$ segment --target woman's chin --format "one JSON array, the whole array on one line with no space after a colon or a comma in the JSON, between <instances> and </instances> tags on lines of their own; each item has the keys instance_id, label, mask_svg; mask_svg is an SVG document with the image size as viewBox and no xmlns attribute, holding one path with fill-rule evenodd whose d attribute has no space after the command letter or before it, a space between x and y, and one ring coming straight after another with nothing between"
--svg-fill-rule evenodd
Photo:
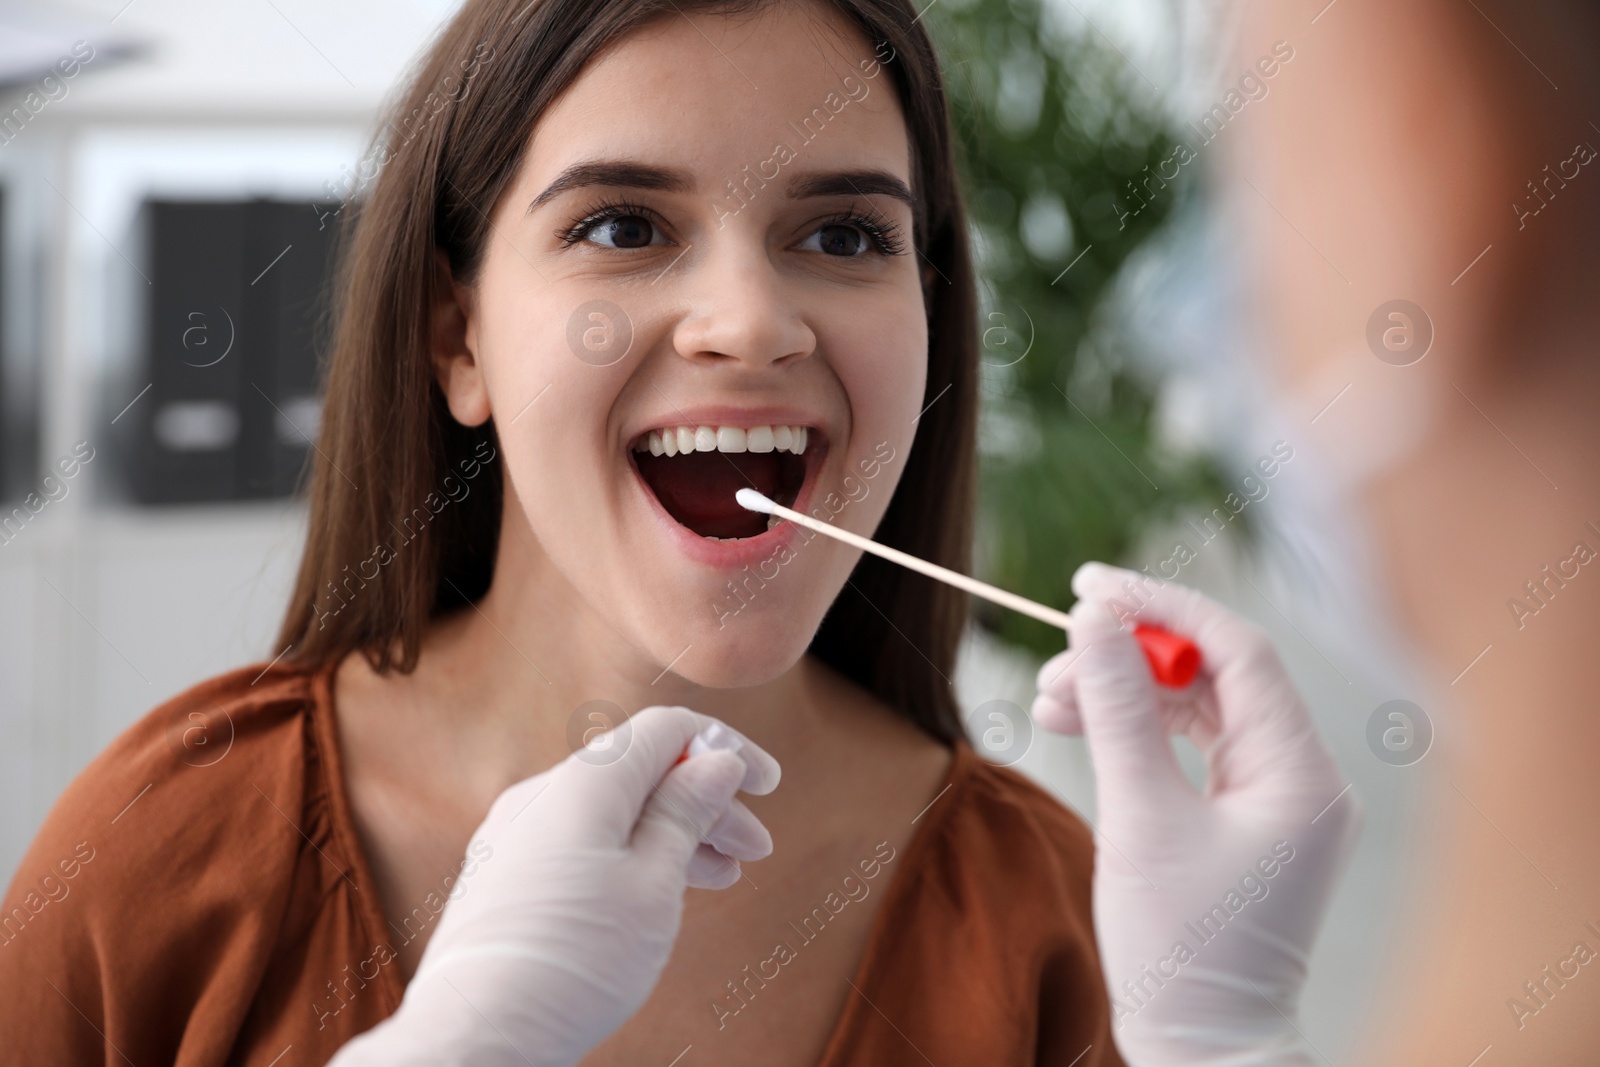
<instances>
[{"instance_id":1,"label":"woman's chin","mask_svg":"<svg viewBox=\"0 0 1600 1067\"><path fill-rule=\"evenodd\" d=\"M677 661L670 665L671 672L693 685L713 689L751 688L771 682L793 667L809 646L811 630L801 632L788 625L765 626L749 625L736 629L730 624L726 629L701 635L686 648L667 652L667 659L682 652Z\"/></svg>"}]
</instances>

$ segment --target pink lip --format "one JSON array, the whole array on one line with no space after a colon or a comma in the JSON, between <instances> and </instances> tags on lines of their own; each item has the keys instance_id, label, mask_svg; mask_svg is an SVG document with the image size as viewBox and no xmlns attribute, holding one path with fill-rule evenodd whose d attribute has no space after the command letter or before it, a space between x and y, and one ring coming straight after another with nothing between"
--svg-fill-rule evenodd
<instances>
[{"instance_id":1,"label":"pink lip","mask_svg":"<svg viewBox=\"0 0 1600 1067\"><path fill-rule=\"evenodd\" d=\"M637 488L647 502L658 525L690 560L713 568L736 570L768 560L782 546L791 545L799 534L795 523L783 522L758 536L730 541L720 541L702 537L680 524L668 513L640 474L630 444L625 449ZM768 424L805 425L816 430L818 423L787 411L769 416L763 411L753 417L747 408L735 416L732 409L700 409L689 412L684 422L652 425L686 425L702 416L697 425L750 426ZM796 510L805 511L820 479L820 471L830 444L819 432L804 454L807 465L806 478L793 505ZM713 417L718 411L728 414L719 424Z\"/></svg>"}]
</instances>

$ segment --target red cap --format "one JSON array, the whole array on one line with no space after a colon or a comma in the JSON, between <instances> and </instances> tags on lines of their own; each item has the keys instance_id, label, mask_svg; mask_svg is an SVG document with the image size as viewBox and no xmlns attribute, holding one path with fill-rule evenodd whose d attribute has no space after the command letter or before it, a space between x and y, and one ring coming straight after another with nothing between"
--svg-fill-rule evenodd
<instances>
[{"instance_id":1,"label":"red cap","mask_svg":"<svg viewBox=\"0 0 1600 1067\"><path fill-rule=\"evenodd\" d=\"M1201 667L1201 655L1197 646L1189 639L1157 626L1141 624L1135 627L1134 635L1142 647L1155 679L1159 684L1172 688L1183 688L1192 682Z\"/></svg>"}]
</instances>

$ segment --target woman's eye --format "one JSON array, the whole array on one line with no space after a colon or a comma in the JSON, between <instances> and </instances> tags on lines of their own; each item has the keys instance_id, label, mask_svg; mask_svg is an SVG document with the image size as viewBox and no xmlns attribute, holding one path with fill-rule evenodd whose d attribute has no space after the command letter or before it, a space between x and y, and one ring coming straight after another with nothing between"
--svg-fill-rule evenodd
<instances>
[{"instance_id":1,"label":"woman's eye","mask_svg":"<svg viewBox=\"0 0 1600 1067\"><path fill-rule=\"evenodd\" d=\"M807 238L800 247L805 250L822 252L824 254L837 257L855 257L867 250L868 240L865 234L855 226L835 223L823 226Z\"/></svg>"},{"instance_id":2,"label":"woman's eye","mask_svg":"<svg viewBox=\"0 0 1600 1067\"><path fill-rule=\"evenodd\" d=\"M605 247L623 249L640 248L665 242L649 220L639 215L622 215L599 221L590 228L584 239Z\"/></svg>"}]
</instances>

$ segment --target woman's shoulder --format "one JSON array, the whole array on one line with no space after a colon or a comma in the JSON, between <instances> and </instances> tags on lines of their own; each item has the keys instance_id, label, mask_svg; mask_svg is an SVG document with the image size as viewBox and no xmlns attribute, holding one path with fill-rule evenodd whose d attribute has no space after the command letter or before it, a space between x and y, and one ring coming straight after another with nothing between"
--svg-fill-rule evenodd
<instances>
[{"instance_id":1,"label":"woman's shoulder","mask_svg":"<svg viewBox=\"0 0 1600 1067\"><path fill-rule=\"evenodd\" d=\"M309 730L316 700L316 671L255 664L209 678L164 701L123 731L73 779L57 800L33 844L30 855L85 838L99 852L110 850L123 857L114 873L133 878L150 878L157 868L177 869L196 861L213 862L251 840L238 820L242 812L268 800L280 803L303 785L308 758L315 758L316 745Z\"/></svg>"},{"instance_id":2,"label":"woman's shoulder","mask_svg":"<svg viewBox=\"0 0 1600 1067\"><path fill-rule=\"evenodd\" d=\"M1079 1067L1120 1065L1110 1038L1109 1011L1092 924L1093 835L1081 819L1046 790L1012 769L987 762L964 741L956 742L947 786L918 818L918 830L894 863L901 867L878 914L857 983L864 996L850 1002L824 1062L829 1067L904 1061L905 1042L940 1051L939 1061L1005 1064L1066 1063L1083 1054Z\"/></svg>"},{"instance_id":3,"label":"woman's shoulder","mask_svg":"<svg viewBox=\"0 0 1600 1067\"><path fill-rule=\"evenodd\" d=\"M257 664L210 678L165 701L118 736L61 794L18 868L0 914L0 1030L16 1031L25 1018L36 1018L40 1055L66 1056L60 1037L71 1027L98 1053L97 1030L158 1057L173 1055L178 1043L230 1043L244 1025L254 995L280 945L304 936L308 901L325 898L352 866L351 850L330 817L328 753L324 671Z\"/></svg>"},{"instance_id":4,"label":"woman's shoulder","mask_svg":"<svg viewBox=\"0 0 1600 1067\"><path fill-rule=\"evenodd\" d=\"M1094 837L1081 818L1042 787L1014 770L985 761L965 740L955 744L946 787L918 817L919 826L898 861L902 874L883 910L900 932L883 931L890 940L900 936L920 943L914 952L928 951L927 929L942 928L957 934L932 951L958 953L968 950L1010 955L1014 962L1038 958L1062 946L1093 945L1091 894L1094 854Z\"/></svg>"},{"instance_id":5,"label":"woman's shoulder","mask_svg":"<svg viewBox=\"0 0 1600 1067\"><path fill-rule=\"evenodd\" d=\"M952 872L977 866L991 872L1013 892L1022 889L1048 894L1081 895L1085 903L1093 865L1094 843L1092 832L1080 816L1042 786L1016 770L984 759L967 743L959 743L953 763L950 803L930 837L931 852L954 861L946 868Z\"/></svg>"}]
</instances>

